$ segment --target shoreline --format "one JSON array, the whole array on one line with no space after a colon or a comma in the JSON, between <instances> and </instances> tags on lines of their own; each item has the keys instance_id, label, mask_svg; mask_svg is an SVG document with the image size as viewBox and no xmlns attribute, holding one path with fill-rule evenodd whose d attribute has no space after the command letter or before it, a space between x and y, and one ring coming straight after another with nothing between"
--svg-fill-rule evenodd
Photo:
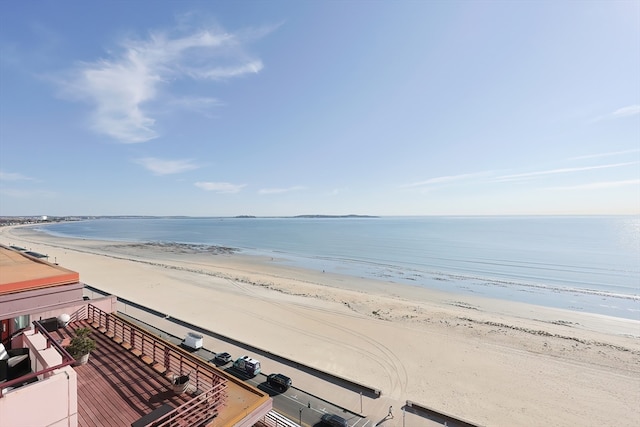
<instances>
[{"instance_id":1,"label":"shoreline","mask_svg":"<svg viewBox=\"0 0 640 427\"><path fill-rule=\"evenodd\" d=\"M592 271L594 276L585 276L584 267L576 264L575 278L567 279L567 271L560 269L554 275L554 264L543 264L529 263L521 257L504 261L508 266L512 262L520 269L539 269L540 273L529 274L525 271L505 272L499 268L495 271L487 271L487 265L475 265L468 253L462 253L461 264L456 268L449 265L404 263L391 256L387 262L376 258L361 258L355 254L346 258L324 255L320 256L292 253L282 250L246 247L232 238L222 238L226 245L241 244L234 247L212 246L219 244L200 239L196 242L183 242L179 236L173 235L174 240L155 241L133 240L123 238L131 234L114 231L119 237L112 240L128 244L136 244L179 245L183 248L227 250L246 255L278 259L281 266L291 266L318 272L327 272L384 282L392 282L404 286L416 286L440 292L481 297L503 301L508 304L514 302L584 313L589 313L635 320L640 319L640 298L636 283L640 278L636 272L613 269L616 273L603 282L603 278L592 282L591 277L600 277L598 271ZM53 237L99 240L109 236L97 238L78 236L67 236L53 233ZM124 230L134 231L126 226Z\"/></svg>"},{"instance_id":2,"label":"shoreline","mask_svg":"<svg viewBox=\"0 0 640 427\"><path fill-rule=\"evenodd\" d=\"M435 291L408 285L313 271L284 265L279 260L225 251L212 253L186 250L183 246L100 241L53 236L25 227L0 227L0 244L18 244L48 255L50 261L79 272L81 281L119 296L297 360L379 388L400 407L408 399L487 425L593 425L604 424L631 425L640 415L636 397L640 396L640 325L638 321Z\"/></svg>"}]
</instances>

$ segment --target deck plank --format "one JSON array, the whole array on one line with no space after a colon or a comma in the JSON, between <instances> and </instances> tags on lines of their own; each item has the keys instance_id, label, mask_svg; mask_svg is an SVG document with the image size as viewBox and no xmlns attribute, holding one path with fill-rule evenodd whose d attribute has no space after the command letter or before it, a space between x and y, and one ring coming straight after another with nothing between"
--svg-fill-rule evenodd
<instances>
[{"instance_id":1,"label":"deck plank","mask_svg":"<svg viewBox=\"0 0 640 427\"><path fill-rule=\"evenodd\" d=\"M129 351L125 351L118 343L96 330L91 336L97 341L97 348L91 353L88 364L75 367L78 378L78 426L83 427L113 427L129 426L131 423L164 404L169 403L175 407L182 405L192 397L188 393L177 395L172 392L169 379L145 363ZM70 330L85 326L92 326L87 323L77 322Z\"/></svg>"}]
</instances>

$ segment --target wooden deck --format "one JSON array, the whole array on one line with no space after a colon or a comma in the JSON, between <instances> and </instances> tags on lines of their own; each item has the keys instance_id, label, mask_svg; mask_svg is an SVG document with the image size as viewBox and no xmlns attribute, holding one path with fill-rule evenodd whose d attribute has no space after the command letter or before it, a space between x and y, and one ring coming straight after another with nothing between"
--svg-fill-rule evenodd
<instances>
[{"instance_id":1,"label":"wooden deck","mask_svg":"<svg viewBox=\"0 0 640 427\"><path fill-rule=\"evenodd\" d=\"M169 379L146 364L132 353L95 329L91 335L97 342L97 348L92 351L87 364L75 367L78 379L78 426L83 427L128 427L135 421L164 404L169 404L176 407L181 405L193 397L188 392L177 396L171 389ZM76 322L51 334L60 341L69 337L76 328L90 325L84 322Z\"/></svg>"}]
</instances>

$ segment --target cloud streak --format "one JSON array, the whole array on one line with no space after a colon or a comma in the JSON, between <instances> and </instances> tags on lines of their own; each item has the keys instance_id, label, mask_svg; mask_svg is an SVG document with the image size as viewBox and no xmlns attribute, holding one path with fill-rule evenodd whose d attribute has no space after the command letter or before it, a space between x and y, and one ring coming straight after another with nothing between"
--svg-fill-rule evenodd
<instances>
[{"instance_id":1,"label":"cloud streak","mask_svg":"<svg viewBox=\"0 0 640 427\"><path fill-rule=\"evenodd\" d=\"M579 185L571 186L551 187L548 189L553 190L565 191L570 190L595 190L613 188L626 186L633 185L640 185L640 179L635 179L631 180L613 181L598 182Z\"/></svg>"},{"instance_id":2,"label":"cloud streak","mask_svg":"<svg viewBox=\"0 0 640 427\"><path fill-rule=\"evenodd\" d=\"M13 198L28 199L53 198L57 196L56 192L44 190L31 190L17 189L5 188L0 190L0 195Z\"/></svg>"},{"instance_id":3,"label":"cloud streak","mask_svg":"<svg viewBox=\"0 0 640 427\"><path fill-rule=\"evenodd\" d=\"M441 184L445 184L472 179L475 178L489 176L492 172L487 171L487 172L472 173L466 174L454 175L437 177L413 183L401 185L400 188L412 188L429 186Z\"/></svg>"},{"instance_id":4,"label":"cloud streak","mask_svg":"<svg viewBox=\"0 0 640 427\"><path fill-rule=\"evenodd\" d=\"M242 47L242 40L232 34L212 29L205 29L174 37L166 32L154 32L145 40L124 40L113 54L107 58L78 64L66 77L58 80L64 96L90 104L94 107L90 117L91 129L123 143L139 143L151 140L159 136L156 126L156 119L152 117L153 102L158 100L163 90L168 89L173 82L183 78L212 81L228 79L259 72L264 66L260 60L248 58ZM215 104L206 98L195 98L191 102L183 98L180 103L203 106L203 102Z\"/></svg>"},{"instance_id":5,"label":"cloud streak","mask_svg":"<svg viewBox=\"0 0 640 427\"><path fill-rule=\"evenodd\" d=\"M612 113L611 112L611 116L615 118L628 117L640 114L640 105L633 105L625 107L624 107L617 110Z\"/></svg>"},{"instance_id":6,"label":"cloud streak","mask_svg":"<svg viewBox=\"0 0 640 427\"><path fill-rule=\"evenodd\" d=\"M292 186L294 187L284 188L273 188L261 189L257 192L260 194L263 195L275 194L279 194L291 192L303 190L306 188L302 186Z\"/></svg>"},{"instance_id":7,"label":"cloud streak","mask_svg":"<svg viewBox=\"0 0 640 427\"><path fill-rule=\"evenodd\" d=\"M639 162L627 162L621 163L603 165L589 166L584 167L562 168L540 171L516 174L506 175L499 176L491 179L492 182L506 182L524 180L537 177L578 172L601 169L613 168L637 164Z\"/></svg>"},{"instance_id":8,"label":"cloud streak","mask_svg":"<svg viewBox=\"0 0 640 427\"><path fill-rule=\"evenodd\" d=\"M580 160L584 159L597 158L613 156L625 154L635 153L639 153L640 149L629 149L631 150L627 150L612 152L600 153L596 154L579 156L570 158L569 160Z\"/></svg>"},{"instance_id":9,"label":"cloud streak","mask_svg":"<svg viewBox=\"0 0 640 427\"><path fill-rule=\"evenodd\" d=\"M438 188L442 186L455 185L466 185L471 182L476 183L502 183L524 181L564 174L569 174L595 170L615 168L639 164L638 160L631 162L627 162L589 166L561 168L522 173L495 175L495 171L444 176L437 177L409 184L402 185L398 188L407 189L414 189L422 191L427 191ZM628 150L626 151L606 153L589 156L583 156L579 158L602 157L623 154L640 151L640 150ZM621 185L627 185L635 181L615 181ZM566 188L581 188L579 186ZM586 184L587 186L596 184Z\"/></svg>"},{"instance_id":10,"label":"cloud streak","mask_svg":"<svg viewBox=\"0 0 640 427\"><path fill-rule=\"evenodd\" d=\"M603 115L595 118L595 121L605 120L620 119L634 116L640 114L640 105L636 104L620 108L608 114Z\"/></svg>"},{"instance_id":11,"label":"cloud streak","mask_svg":"<svg viewBox=\"0 0 640 427\"><path fill-rule=\"evenodd\" d=\"M199 188L206 191L210 191L223 194L236 193L240 192L247 184L235 184L224 182L197 182L193 184Z\"/></svg>"},{"instance_id":12,"label":"cloud streak","mask_svg":"<svg viewBox=\"0 0 640 427\"><path fill-rule=\"evenodd\" d=\"M156 175L165 175L181 173L199 168L201 166L195 165L191 159L167 160L150 157L145 158L135 159L134 162L142 166Z\"/></svg>"},{"instance_id":13,"label":"cloud streak","mask_svg":"<svg viewBox=\"0 0 640 427\"><path fill-rule=\"evenodd\" d=\"M0 181L36 181L35 179L21 174L19 173L12 173L8 172L0 171Z\"/></svg>"}]
</instances>

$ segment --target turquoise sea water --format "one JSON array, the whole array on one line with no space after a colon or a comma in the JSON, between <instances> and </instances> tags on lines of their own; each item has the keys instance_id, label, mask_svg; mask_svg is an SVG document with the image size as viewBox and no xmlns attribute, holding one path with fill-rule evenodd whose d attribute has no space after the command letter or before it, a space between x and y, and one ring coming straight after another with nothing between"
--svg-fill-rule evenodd
<instances>
[{"instance_id":1,"label":"turquoise sea water","mask_svg":"<svg viewBox=\"0 0 640 427\"><path fill-rule=\"evenodd\" d=\"M384 217L380 218L172 218L108 219L52 224L38 228L49 233L62 236L137 242L171 242L235 247L246 253L283 258L292 265L443 290L456 294L463 293L640 320L640 217Z\"/></svg>"}]
</instances>

